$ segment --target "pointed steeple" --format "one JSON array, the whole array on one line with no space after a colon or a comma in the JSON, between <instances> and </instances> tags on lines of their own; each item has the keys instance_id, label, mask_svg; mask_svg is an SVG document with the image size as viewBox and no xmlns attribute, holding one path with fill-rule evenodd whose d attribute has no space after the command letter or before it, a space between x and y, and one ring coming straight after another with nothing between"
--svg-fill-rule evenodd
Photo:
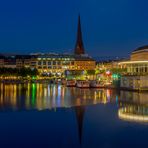
<instances>
[{"instance_id":1,"label":"pointed steeple","mask_svg":"<svg viewBox=\"0 0 148 148\"><path fill-rule=\"evenodd\" d=\"M78 21L78 26L77 35L77 39L75 49L75 54L78 55L85 54L85 52L83 42L82 36L81 25L81 21L80 16L79 14Z\"/></svg>"}]
</instances>

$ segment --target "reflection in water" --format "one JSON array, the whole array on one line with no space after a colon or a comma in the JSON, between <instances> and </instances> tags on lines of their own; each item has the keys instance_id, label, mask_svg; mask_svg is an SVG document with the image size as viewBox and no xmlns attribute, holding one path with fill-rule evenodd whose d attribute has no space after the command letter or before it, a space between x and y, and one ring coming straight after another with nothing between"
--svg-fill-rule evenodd
<instances>
[{"instance_id":1,"label":"reflection in water","mask_svg":"<svg viewBox=\"0 0 148 148\"><path fill-rule=\"evenodd\" d=\"M0 110L2 111L11 110L15 111L16 110L26 110L35 109L40 110L51 109L55 109L61 107L69 108L70 107L75 107L75 110L77 116L77 120L79 124L79 134L81 135L82 130L80 130L82 126L83 115L85 111L85 108L79 106L85 106L100 103L105 104L110 102L115 103L117 103L119 107L118 114L119 118L125 120L129 121L148 122L148 93L143 93L123 91L119 92L107 89L108 90L102 89L88 89L70 88L60 85L37 84L0 84Z\"/></svg>"},{"instance_id":2,"label":"reflection in water","mask_svg":"<svg viewBox=\"0 0 148 148\"><path fill-rule=\"evenodd\" d=\"M111 101L112 90L94 89L90 89L68 88L64 86L58 85L38 84L0 84L0 109L2 110L11 109L16 110L27 109L35 109L39 110L50 109L55 109L59 107L66 107L89 105L94 104L101 103L105 104Z\"/></svg>"},{"instance_id":3,"label":"reflection in water","mask_svg":"<svg viewBox=\"0 0 148 148\"><path fill-rule=\"evenodd\" d=\"M140 93L134 92L118 91L106 89L89 89L69 88L59 85L37 84L18 84L20 85L12 84L0 84L0 98L1 132L1 143L7 144L8 138L12 144L16 139L16 143L21 145L23 144L37 143L37 145L45 143L50 147L60 147L63 143L64 147L71 147L74 143L74 147L105 147L109 145L109 144L113 147L119 147L124 146L131 144L131 137L133 136L133 147L138 145L134 143L140 139L140 144L146 141L147 133L146 128L142 124L138 124L126 123L123 125L133 125L131 129L124 127L123 126L122 120L128 121L145 123L148 122L148 93ZM137 132L141 131L142 138L135 136ZM53 111L60 107L67 108L69 109L59 109L57 113ZM118 123L119 119L115 118L117 114L117 109L118 111L118 118L123 119ZM16 112L19 110L25 110L25 112ZM86 105L99 104L94 106L88 106ZM29 112L29 110L39 110L37 111L33 111ZM49 112L48 109L54 109ZM39 112L41 110L45 110L47 111ZM24 143L24 139L27 139L26 142ZM8 111L6 114L2 112ZM31 146L36 148L36 145ZM105 104L110 103L109 106ZM72 130L77 130L77 134L75 131ZM70 110L69 107L73 107ZM15 120L13 119L15 114ZM9 124L10 120L12 124ZM79 138L79 144L77 139ZM25 147L29 147L27 144ZM117 106L120 108L118 110ZM114 113L113 108L115 111Z\"/></svg>"},{"instance_id":4,"label":"reflection in water","mask_svg":"<svg viewBox=\"0 0 148 148\"><path fill-rule=\"evenodd\" d=\"M83 126L83 123L85 111L85 106L76 106L75 109L77 121L78 126L79 140L81 146L82 140Z\"/></svg>"},{"instance_id":5,"label":"reflection in water","mask_svg":"<svg viewBox=\"0 0 148 148\"><path fill-rule=\"evenodd\" d=\"M118 111L118 114L119 118L127 121L142 122L148 122L148 98L147 100L148 94L146 93L131 92L127 92L123 91L121 93L121 100L119 101L119 105L120 107Z\"/></svg>"},{"instance_id":6,"label":"reflection in water","mask_svg":"<svg viewBox=\"0 0 148 148\"><path fill-rule=\"evenodd\" d=\"M97 89L90 89L68 88L64 86L60 85L37 84L7 84L0 84L0 110L4 111L9 110L14 110L12 111L25 109L26 110L35 109L40 110L51 109L55 109L59 107L67 107L65 108L73 107L76 117L78 132L79 142L81 146L82 140L83 127L83 123L85 112L85 106L100 103L105 104L110 102L113 94L111 90Z\"/></svg>"},{"instance_id":7,"label":"reflection in water","mask_svg":"<svg viewBox=\"0 0 148 148\"><path fill-rule=\"evenodd\" d=\"M148 122L148 109L147 107L139 106L133 106L135 105L131 106L133 105L125 107L119 109L118 114L120 119L132 121L141 122Z\"/></svg>"}]
</instances>

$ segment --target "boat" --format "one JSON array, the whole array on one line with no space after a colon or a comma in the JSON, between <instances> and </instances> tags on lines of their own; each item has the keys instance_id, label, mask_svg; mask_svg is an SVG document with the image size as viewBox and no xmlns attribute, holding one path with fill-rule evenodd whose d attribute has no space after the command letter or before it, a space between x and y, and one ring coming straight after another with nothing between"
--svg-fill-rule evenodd
<instances>
[{"instance_id":1,"label":"boat","mask_svg":"<svg viewBox=\"0 0 148 148\"><path fill-rule=\"evenodd\" d=\"M77 81L76 87L77 86L79 88L89 88L90 86L90 85L89 81Z\"/></svg>"},{"instance_id":2,"label":"boat","mask_svg":"<svg viewBox=\"0 0 148 148\"><path fill-rule=\"evenodd\" d=\"M66 85L68 87L75 87L76 85L76 81L74 80L67 80Z\"/></svg>"},{"instance_id":3,"label":"boat","mask_svg":"<svg viewBox=\"0 0 148 148\"><path fill-rule=\"evenodd\" d=\"M98 81L94 80L90 82L90 87L93 88L100 88L104 87L104 84Z\"/></svg>"},{"instance_id":4,"label":"boat","mask_svg":"<svg viewBox=\"0 0 148 148\"><path fill-rule=\"evenodd\" d=\"M103 84L105 85L103 86L108 87L112 87L112 83L111 82L107 82Z\"/></svg>"}]
</instances>

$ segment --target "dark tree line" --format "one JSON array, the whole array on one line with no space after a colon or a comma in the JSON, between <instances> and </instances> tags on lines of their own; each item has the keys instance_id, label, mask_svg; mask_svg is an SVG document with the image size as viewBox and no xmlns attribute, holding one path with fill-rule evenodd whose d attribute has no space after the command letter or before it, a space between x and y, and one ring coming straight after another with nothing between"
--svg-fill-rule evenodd
<instances>
[{"instance_id":1,"label":"dark tree line","mask_svg":"<svg viewBox=\"0 0 148 148\"><path fill-rule=\"evenodd\" d=\"M0 68L0 76L20 76L24 77L31 76L32 77L33 76L37 76L38 74L38 70L37 69L23 68L19 69L15 68Z\"/></svg>"}]
</instances>

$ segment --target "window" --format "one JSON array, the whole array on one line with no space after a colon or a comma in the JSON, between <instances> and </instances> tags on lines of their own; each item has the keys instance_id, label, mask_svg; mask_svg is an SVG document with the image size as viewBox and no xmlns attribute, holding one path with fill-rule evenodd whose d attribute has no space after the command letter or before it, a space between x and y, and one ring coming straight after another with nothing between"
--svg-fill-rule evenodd
<instances>
[{"instance_id":1,"label":"window","mask_svg":"<svg viewBox=\"0 0 148 148\"><path fill-rule=\"evenodd\" d=\"M136 72L138 73L138 68L136 68Z\"/></svg>"},{"instance_id":2,"label":"window","mask_svg":"<svg viewBox=\"0 0 148 148\"><path fill-rule=\"evenodd\" d=\"M145 71L147 74L148 70L147 67L145 67Z\"/></svg>"},{"instance_id":3,"label":"window","mask_svg":"<svg viewBox=\"0 0 148 148\"><path fill-rule=\"evenodd\" d=\"M43 65L46 65L46 61L43 61Z\"/></svg>"},{"instance_id":4,"label":"window","mask_svg":"<svg viewBox=\"0 0 148 148\"><path fill-rule=\"evenodd\" d=\"M36 62L31 62L31 65L36 65Z\"/></svg>"},{"instance_id":5,"label":"window","mask_svg":"<svg viewBox=\"0 0 148 148\"><path fill-rule=\"evenodd\" d=\"M53 61L53 65L56 65L56 61Z\"/></svg>"},{"instance_id":6,"label":"window","mask_svg":"<svg viewBox=\"0 0 148 148\"><path fill-rule=\"evenodd\" d=\"M71 62L71 65L74 65L74 62Z\"/></svg>"},{"instance_id":7,"label":"window","mask_svg":"<svg viewBox=\"0 0 148 148\"><path fill-rule=\"evenodd\" d=\"M43 63L40 61L39 60L38 65L41 65Z\"/></svg>"},{"instance_id":8,"label":"window","mask_svg":"<svg viewBox=\"0 0 148 148\"><path fill-rule=\"evenodd\" d=\"M52 66L48 66L48 69L52 69Z\"/></svg>"},{"instance_id":9,"label":"window","mask_svg":"<svg viewBox=\"0 0 148 148\"><path fill-rule=\"evenodd\" d=\"M57 65L61 65L61 62L59 61L58 60Z\"/></svg>"},{"instance_id":10,"label":"window","mask_svg":"<svg viewBox=\"0 0 148 148\"><path fill-rule=\"evenodd\" d=\"M50 61L49 60L48 65L52 65L52 62Z\"/></svg>"}]
</instances>

